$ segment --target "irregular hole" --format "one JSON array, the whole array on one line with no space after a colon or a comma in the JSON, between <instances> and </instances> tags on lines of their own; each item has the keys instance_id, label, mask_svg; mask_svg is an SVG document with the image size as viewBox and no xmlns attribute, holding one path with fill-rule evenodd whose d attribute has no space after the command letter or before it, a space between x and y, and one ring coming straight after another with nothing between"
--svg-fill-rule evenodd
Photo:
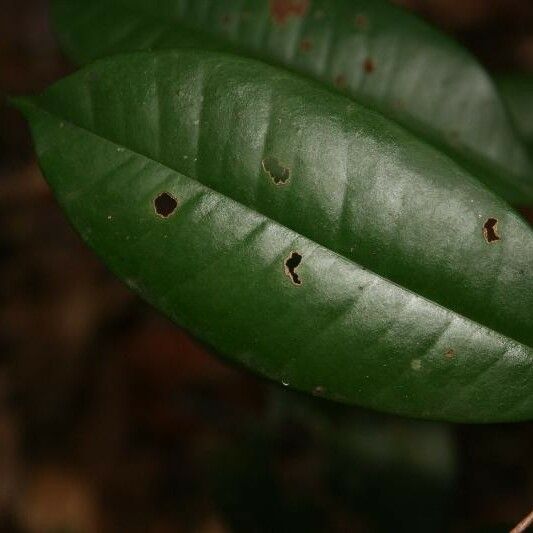
<instances>
[{"instance_id":1,"label":"irregular hole","mask_svg":"<svg viewBox=\"0 0 533 533\"><path fill-rule=\"evenodd\" d=\"M483 227L483 234L485 239L487 243L492 243L501 239L497 232L497 226L498 220L494 218L488 218Z\"/></svg>"},{"instance_id":2,"label":"irregular hole","mask_svg":"<svg viewBox=\"0 0 533 533\"><path fill-rule=\"evenodd\" d=\"M367 58L364 62L363 64L363 68L365 72L365 73L369 74L375 71L375 64L373 60L371 58Z\"/></svg>"},{"instance_id":3,"label":"irregular hole","mask_svg":"<svg viewBox=\"0 0 533 533\"><path fill-rule=\"evenodd\" d=\"M269 3L271 17L276 24L284 24L290 17L303 17L306 13L309 7L309 0L270 0Z\"/></svg>"},{"instance_id":4,"label":"irregular hole","mask_svg":"<svg viewBox=\"0 0 533 533\"><path fill-rule=\"evenodd\" d=\"M262 162L262 166L264 170L271 178L276 185L283 185L287 183L290 177L290 169L284 166L274 157L266 157Z\"/></svg>"},{"instance_id":5,"label":"irregular hole","mask_svg":"<svg viewBox=\"0 0 533 533\"><path fill-rule=\"evenodd\" d=\"M291 252L291 253L285 262L285 271L286 275L290 277L292 282L296 285L301 286L302 282L297 273L296 270L300 264L302 259L302 255L296 252Z\"/></svg>"},{"instance_id":6,"label":"irregular hole","mask_svg":"<svg viewBox=\"0 0 533 533\"><path fill-rule=\"evenodd\" d=\"M178 203L176 199L172 195L167 192L163 192L156 197L154 201L154 205L155 211L158 215L164 218L167 218L172 215L175 211L177 207Z\"/></svg>"}]
</instances>

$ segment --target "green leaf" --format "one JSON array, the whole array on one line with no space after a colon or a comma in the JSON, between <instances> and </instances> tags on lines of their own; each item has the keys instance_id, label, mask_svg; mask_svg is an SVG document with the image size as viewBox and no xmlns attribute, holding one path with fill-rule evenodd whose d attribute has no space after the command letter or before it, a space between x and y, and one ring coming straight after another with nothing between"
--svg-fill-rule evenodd
<instances>
[{"instance_id":1,"label":"green leaf","mask_svg":"<svg viewBox=\"0 0 533 533\"><path fill-rule=\"evenodd\" d=\"M513 74L502 75L497 78L497 83L500 91L510 111L517 128L528 144L533 154L533 75L529 75L517 73Z\"/></svg>"},{"instance_id":2,"label":"green leaf","mask_svg":"<svg viewBox=\"0 0 533 533\"><path fill-rule=\"evenodd\" d=\"M96 62L47 90L42 96L18 102L30 121L43 171L74 226L119 277L171 318L233 360L286 385L340 401L418 417L469 421L522 420L532 416L533 332L533 231L509 206L445 156L384 117L288 72L248 59L211 52L184 50L119 56Z\"/></svg>"},{"instance_id":3,"label":"green leaf","mask_svg":"<svg viewBox=\"0 0 533 533\"><path fill-rule=\"evenodd\" d=\"M407 12L380 0L192 0L54 0L54 18L60 39L67 53L79 64L118 52L148 49L190 47L237 52L281 65L320 81L395 120L451 155L484 183L512 203L522 205L533 204L533 164L489 76L473 57L450 39Z\"/></svg>"}]
</instances>

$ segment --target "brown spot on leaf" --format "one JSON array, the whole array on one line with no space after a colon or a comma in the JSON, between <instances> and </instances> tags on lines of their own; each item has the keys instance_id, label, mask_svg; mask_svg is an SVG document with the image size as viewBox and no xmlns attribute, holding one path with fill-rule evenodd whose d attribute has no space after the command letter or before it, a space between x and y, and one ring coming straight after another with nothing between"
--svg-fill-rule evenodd
<instances>
[{"instance_id":1,"label":"brown spot on leaf","mask_svg":"<svg viewBox=\"0 0 533 533\"><path fill-rule=\"evenodd\" d=\"M363 64L363 69L365 73L370 74L374 72L375 70L375 65L374 61L370 58L366 58Z\"/></svg>"},{"instance_id":2,"label":"brown spot on leaf","mask_svg":"<svg viewBox=\"0 0 533 533\"><path fill-rule=\"evenodd\" d=\"M230 24L231 20L231 18L229 14L224 14L221 18L221 22L223 26L227 26Z\"/></svg>"},{"instance_id":3,"label":"brown spot on leaf","mask_svg":"<svg viewBox=\"0 0 533 533\"><path fill-rule=\"evenodd\" d=\"M335 77L334 82L335 86L341 89L342 89L346 88L347 84L347 79L345 75L344 74L340 74Z\"/></svg>"},{"instance_id":4,"label":"brown spot on leaf","mask_svg":"<svg viewBox=\"0 0 533 533\"><path fill-rule=\"evenodd\" d=\"M444 354L447 359L451 359L455 357L456 353L454 349L450 348L444 353Z\"/></svg>"},{"instance_id":5,"label":"brown spot on leaf","mask_svg":"<svg viewBox=\"0 0 533 533\"><path fill-rule=\"evenodd\" d=\"M309 6L309 0L270 0L269 3L271 17L276 24L284 24L292 17L302 17L307 13Z\"/></svg>"},{"instance_id":6,"label":"brown spot on leaf","mask_svg":"<svg viewBox=\"0 0 533 533\"><path fill-rule=\"evenodd\" d=\"M303 39L300 43L300 50L303 52L309 52L312 48L312 43L310 39Z\"/></svg>"},{"instance_id":7,"label":"brown spot on leaf","mask_svg":"<svg viewBox=\"0 0 533 533\"><path fill-rule=\"evenodd\" d=\"M284 263L284 267L285 273L291 280L295 285L299 286L303 283L296 272L296 270L300 264L302 259L302 255L296 252L291 252L291 253Z\"/></svg>"},{"instance_id":8,"label":"brown spot on leaf","mask_svg":"<svg viewBox=\"0 0 533 533\"><path fill-rule=\"evenodd\" d=\"M497 226L498 220L494 218L488 218L483 227L483 235L487 243L492 243L501 239L497 232Z\"/></svg>"},{"instance_id":9,"label":"brown spot on leaf","mask_svg":"<svg viewBox=\"0 0 533 533\"><path fill-rule=\"evenodd\" d=\"M178 203L176 199L172 195L167 192L163 192L157 196L154 200L154 208L156 213L163 218L167 218L171 216L175 211L177 207Z\"/></svg>"},{"instance_id":10,"label":"brown spot on leaf","mask_svg":"<svg viewBox=\"0 0 533 533\"><path fill-rule=\"evenodd\" d=\"M357 15L355 19L355 25L357 29L363 30L367 28L368 26L368 20L366 16L364 15Z\"/></svg>"},{"instance_id":11,"label":"brown spot on leaf","mask_svg":"<svg viewBox=\"0 0 533 533\"><path fill-rule=\"evenodd\" d=\"M392 103L393 109L397 111L404 111L406 106L404 101L400 99L394 99Z\"/></svg>"},{"instance_id":12,"label":"brown spot on leaf","mask_svg":"<svg viewBox=\"0 0 533 533\"><path fill-rule=\"evenodd\" d=\"M448 134L448 136L449 140L452 145L456 146L459 144L460 140L460 132L457 130L450 130Z\"/></svg>"},{"instance_id":13,"label":"brown spot on leaf","mask_svg":"<svg viewBox=\"0 0 533 533\"><path fill-rule=\"evenodd\" d=\"M323 396L325 392L325 388L322 386L315 386L312 392L314 396Z\"/></svg>"},{"instance_id":14,"label":"brown spot on leaf","mask_svg":"<svg viewBox=\"0 0 533 533\"><path fill-rule=\"evenodd\" d=\"M290 169L282 164L275 157L269 156L262 160L262 165L263 169L271 178L276 185L285 185L290 178Z\"/></svg>"}]
</instances>

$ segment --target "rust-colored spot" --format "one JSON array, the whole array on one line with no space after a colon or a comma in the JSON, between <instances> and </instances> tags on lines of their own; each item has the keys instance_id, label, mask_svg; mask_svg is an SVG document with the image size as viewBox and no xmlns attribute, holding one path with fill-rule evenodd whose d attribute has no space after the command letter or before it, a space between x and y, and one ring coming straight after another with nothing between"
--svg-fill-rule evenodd
<instances>
[{"instance_id":1,"label":"rust-colored spot","mask_svg":"<svg viewBox=\"0 0 533 533\"><path fill-rule=\"evenodd\" d=\"M444 353L444 355L447 359L451 359L455 357L456 353L454 349L450 348Z\"/></svg>"},{"instance_id":2,"label":"rust-colored spot","mask_svg":"<svg viewBox=\"0 0 533 533\"><path fill-rule=\"evenodd\" d=\"M450 130L448 133L448 137L451 144L455 145L459 145L458 144L460 140L460 132L457 130Z\"/></svg>"},{"instance_id":3,"label":"rust-colored spot","mask_svg":"<svg viewBox=\"0 0 533 533\"><path fill-rule=\"evenodd\" d=\"M347 84L347 79L345 75L344 74L340 74L335 77L334 82L335 86L341 89L342 89L346 88Z\"/></svg>"},{"instance_id":4,"label":"rust-colored spot","mask_svg":"<svg viewBox=\"0 0 533 533\"><path fill-rule=\"evenodd\" d=\"M298 253L293 251L285 261L284 265L284 269L285 273L291 280L294 285L301 286L302 282L298 275L296 271L302 260L302 255Z\"/></svg>"},{"instance_id":5,"label":"rust-colored spot","mask_svg":"<svg viewBox=\"0 0 533 533\"><path fill-rule=\"evenodd\" d=\"M312 43L310 39L303 39L300 43L300 51L305 52L309 52L312 48Z\"/></svg>"},{"instance_id":6,"label":"rust-colored spot","mask_svg":"<svg viewBox=\"0 0 533 533\"><path fill-rule=\"evenodd\" d=\"M284 24L292 17L302 17L307 13L309 6L309 0L269 0L270 14L274 22L278 24Z\"/></svg>"},{"instance_id":7,"label":"rust-colored spot","mask_svg":"<svg viewBox=\"0 0 533 533\"><path fill-rule=\"evenodd\" d=\"M175 211L178 205L177 201L172 195L167 192L163 192L157 196L154 200L154 207L156 214L163 218L167 218L171 216Z\"/></svg>"},{"instance_id":8,"label":"rust-colored spot","mask_svg":"<svg viewBox=\"0 0 533 533\"><path fill-rule=\"evenodd\" d=\"M262 160L262 165L263 169L271 178L273 182L277 185L285 185L290 178L290 169L282 164L274 157L268 156Z\"/></svg>"},{"instance_id":9,"label":"rust-colored spot","mask_svg":"<svg viewBox=\"0 0 533 533\"><path fill-rule=\"evenodd\" d=\"M483 227L483 235L487 243L492 243L501 239L497 232L497 226L498 220L494 218L488 218Z\"/></svg>"},{"instance_id":10,"label":"rust-colored spot","mask_svg":"<svg viewBox=\"0 0 533 533\"><path fill-rule=\"evenodd\" d=\"M370 74L374 72L375 70L375 65L374 61L370 58L366 58L363 64L363 69L365 73Z\"/></svg>"},{"instance_id":11,"label":"rust-colored spot","mask_svg":"<svg viewBox=\"0 0 533 533\"><path fill-rule=\"evenodd\" d=\"M364 15L357 15L355 19L355 25L357 29L363 30L367 28L368 26L368 18Z\"/></svg>"},{"instance_id":12,"label":"rust-colored spot","mask_svg":"<svg viewBox=\"0 0 533 533\"><path fill-rule=\"evenodd\" d=\"M404 101L400 99L394 99L392 103L393 108L397 111L404 111L406 106Z\"/></svg>"}]
</instances>

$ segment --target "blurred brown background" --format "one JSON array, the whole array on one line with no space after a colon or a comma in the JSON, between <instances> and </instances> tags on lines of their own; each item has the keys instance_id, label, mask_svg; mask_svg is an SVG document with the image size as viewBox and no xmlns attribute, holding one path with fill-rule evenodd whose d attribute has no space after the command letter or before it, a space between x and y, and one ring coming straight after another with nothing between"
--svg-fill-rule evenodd
<instances>
[{"instance_id":1,"label":"blurred brown background","mask_svg":"<svg viewBox=\"0 0 533 533\"><path fill-rule=\"evenodd\" d=\"M60 53L49 24L46 0L0 0L0 532L126 532L335 531L507 531L533 508L533 425L454 426L410 421L339 406L279 389L239 370L225 366L184 333L149 308L112 277L72 231L54 201L36 165L27 128L20 115L5 105L5 95L36 92L73 69ZM533 3L529 0L404 0L400 1L465 43L491 70L533 70Z\"/></svg>"}]
</instances>

